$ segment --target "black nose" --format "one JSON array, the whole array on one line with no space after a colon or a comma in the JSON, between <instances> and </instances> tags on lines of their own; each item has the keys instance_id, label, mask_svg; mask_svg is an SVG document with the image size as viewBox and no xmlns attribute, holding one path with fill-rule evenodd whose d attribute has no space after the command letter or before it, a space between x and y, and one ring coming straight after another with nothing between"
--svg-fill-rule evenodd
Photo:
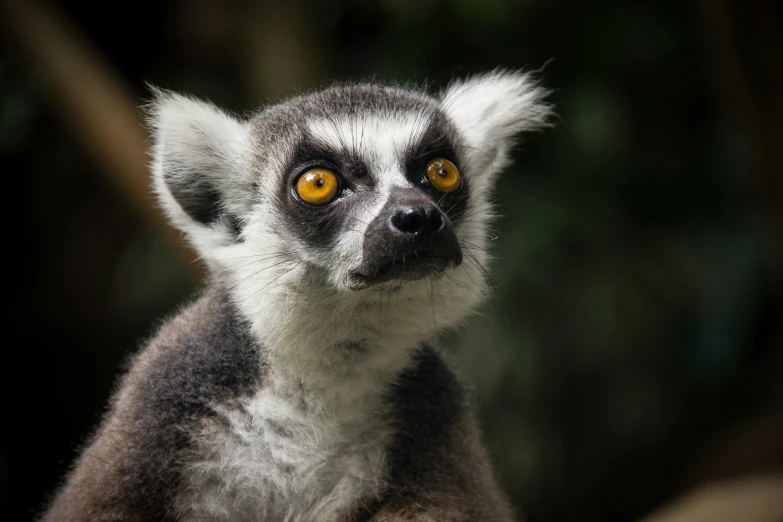
<instances>
[{"instance_id":1,"label":"black nose","mask_svg":"<svg viewBox=\"0 0 783 522\"><path fill-rule=\"evenodd\" d=\"M362 263L352 273L352 282L357 289L388 281L413 281L441 273L449 266L454 267L462 262L461 248L450 220L426 195L415 189L394 188L386 203L367 227L362 248Z\"/></svg>"},{"instance_id":2,"label":"black nose","mask_svg":"<svg viewBox=\"0 0 783 522\"><path fill-rule=\"evenodd\" d=\"M443 230L444 226L444 220L440 211L433 207L412 207L399 210L393 214L391 221L392 227L403 233L419 237L431 236L433 237Z\"/></svg>"}]
</instances>

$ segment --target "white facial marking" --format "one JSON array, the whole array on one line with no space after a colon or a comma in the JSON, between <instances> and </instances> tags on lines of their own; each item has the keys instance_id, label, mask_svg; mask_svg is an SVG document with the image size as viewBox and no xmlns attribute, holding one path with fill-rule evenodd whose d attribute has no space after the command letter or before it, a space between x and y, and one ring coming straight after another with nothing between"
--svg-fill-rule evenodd
<instances>
[{"instance_id":1,"label":"white facial marking","mask_svg":"<svg viewBox=\"0 0 783 522\"><path fill-rule=\"evenodd\" d=\"M367 117L360 120L354 118L318 119L308 123L309 132L315 140L335 150L345 150L357 155L365 162L375 181L374 196L356 208L350 215L348 227L353 230L348 230L338 238L335 254L339 256L344 266L353 268L361 264L364 232L386 203L393 188L397 187L404 188L412 185L403 172L404 164L404 155L409 147L416 143L425 129L426 117L406 116ZM344 285L345 271L335 270L333 274L332 283L336 286Z\"/></svg>"}]
</instances>

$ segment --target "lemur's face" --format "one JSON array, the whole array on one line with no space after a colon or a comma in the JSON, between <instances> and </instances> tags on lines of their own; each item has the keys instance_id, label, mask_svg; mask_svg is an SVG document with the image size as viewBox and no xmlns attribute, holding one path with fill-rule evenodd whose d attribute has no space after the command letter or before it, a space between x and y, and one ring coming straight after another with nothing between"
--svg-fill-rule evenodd
<instances>
[{"instance_id":1,"label":"lemur's face","mask_svg":"<svg viewBox=\"0 0 783 522\"><path fill-rule=\"evenodd\" d=\"M210 267L241 300L307 293L361 304L362 296L396 292L404 296L407 308L429 307L434 299L440 299L449 324L462 317L483 293L491 191L498 172L505 164L512 138L519 132L543 125L549 109L542 101L543 93L523 74L495 73L452 85L440 98L407 89L370 84L339 85L268 108L241 122L207 104L171 94L160 94L152 110L157 139L154 166L157 190L174 222L184 229Z\"/></svg>"},{"instance_id":2,"label":"lemur's face","mask_svg":"<svg viewBox=\"0 0 783 522\"><path fill-rule=\"evenodd\" d=\"M269 115L262 113L254 119L256 137L264 144L257 149L275 151L257 159L262 174L259 198L266 199L277 224L274 228L287 244L296 245L297 258L311 266L338 290L363 290L379 285L394 286L439 275L449 268L456 268L463 260L463 250L456 232L470 201L472 184L463 174L471 159L462 148L459 134L434 101L417 93L373 86L353 86L330 89L305 98L296 99L276 109ZM289 129L284 137L271 130L281 127ZM264 222L272 217L264 212Z\"/></svg>"}]
</instances>

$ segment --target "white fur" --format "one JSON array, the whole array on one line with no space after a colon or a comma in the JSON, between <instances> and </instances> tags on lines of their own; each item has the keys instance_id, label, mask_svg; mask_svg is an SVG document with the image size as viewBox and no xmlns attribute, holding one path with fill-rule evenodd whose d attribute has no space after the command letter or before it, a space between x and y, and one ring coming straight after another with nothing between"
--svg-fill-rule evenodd
<instances>
[{"instance_id":1,"label":"white fur","mask_svg":"<svg viewBox=\"0 0 783 522\"><path fill-rule=\"evenodd\" d=\"M386 471L384 451L392 430L382 395L408 363L414 348L467 317L487 292L480 268L487 265L487 226L492 217L489 188L498 163L502 163L514 132L543 125L546 111L541 104L543 92L532 86L526 75L496 73L453 85L445 94L441 105L469 145L463 174L471 182L471 198L456 233L459 238L470 237L462 266L437 278L409 283L392 282L356 292L347 287L348 273L361 262L364 231L384 205L392 187L411 187L401 169L400 155L409 141L423 131L423 121L399 116L312 120L308 132L325 143L354 149L378 176L376 190L355 212L333 251L318 251L304 245L284 226L263 188L275 186L287 151L281 150L262 166L252 163L252 135L246 126L211 106L173 95L161 96L153 113L157 138L153 168L157 190L174 223L187 233L250 323L254 335L268 351L263 388L234 409L220 411L227 423L207 427L199 437L203 458L190 469L189 492L179 505L189 519L221 520L329 521L380 492ZM231 203L244 216L243 242L232 241L225 227L194 224L171 197L161 176L167 153L180 157L184 176L188 168L223 181ZM261 194L240 193L254 176L260 180ZM479 148L497 151L489 162ZM280 427L293 436L281 437Z\"/></svg>"},{"instance_id":2,"label":"white fur","mask_svg":"<svg viewBox=\"0 0 783 522\"><path fill-rule=\"evenodd\" d=\"M551 105L543 101L549 92L540 87L530 73L497 70L492 72L472 77L466 80L453 82L442 95L442 108L460 130L468 146L474 148L477 162L483 163L488 169L488 175L480 178L482 192L488 192L502 169L508 165L509 153L515 136L524 131L535 131L547 126L552 112Z\"/></svg>"},{"instance_id":3,"label":"white fur","mask_svg":"<svg viewBox=\"0 0 783 522\"><path fill-rule=\"evenodd\" d=\"M184 211L168 190L163 177L164 167L169 175L186 179L195 175L206 177L220 190L229 195L225 199L228 210L238 215L246 215L251 212L252 144L248 126L211 104L173 93L156 90L156 100L150 107L150 120L154 139L153 160L151 166L154 188L168 216L177 227L184 231L198 252L210 252L226 245L230 238L226 224L222 223L207 226L194 222Z\"/></svg>"}]
</instances>

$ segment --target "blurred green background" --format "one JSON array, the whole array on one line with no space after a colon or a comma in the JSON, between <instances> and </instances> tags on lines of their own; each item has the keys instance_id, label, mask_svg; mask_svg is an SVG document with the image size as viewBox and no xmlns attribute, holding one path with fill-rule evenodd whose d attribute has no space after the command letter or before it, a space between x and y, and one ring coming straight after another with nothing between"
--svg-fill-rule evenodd
<instances>
[{"instance_id":1,"label":"blurred green background","mask_svg":"<svg viewBox=\"0 0 783 522\"><path fill-rule=\"evenodd\" d=\"M5 418L0 451L0 519L27 520L41 507L100 418L123 362L170 312L191 296L199 284L198 264L191 263L151 211L155 204L146 191L144 132L136 108L150 95L145 82L190 93L243 112L335 79L369 78L426 85L435 92L452 78L498 67L537 69L559 113L556 128L525 138L498 188L501 217L495 229L493 272L499 291L470 325L443 338L453 362L473 385L482 427L503 486L531 521L621 521L637 519L695 485L718 479L783 470L783 218L783 101L780 7L776 2L591 2L484 0L428 0L247 2L210 0L25 3L3 2L0 59L0 150L3 155L7 277L12 283L5 314L10 328L4 351Z\"/></svg>"}]
</instances>

